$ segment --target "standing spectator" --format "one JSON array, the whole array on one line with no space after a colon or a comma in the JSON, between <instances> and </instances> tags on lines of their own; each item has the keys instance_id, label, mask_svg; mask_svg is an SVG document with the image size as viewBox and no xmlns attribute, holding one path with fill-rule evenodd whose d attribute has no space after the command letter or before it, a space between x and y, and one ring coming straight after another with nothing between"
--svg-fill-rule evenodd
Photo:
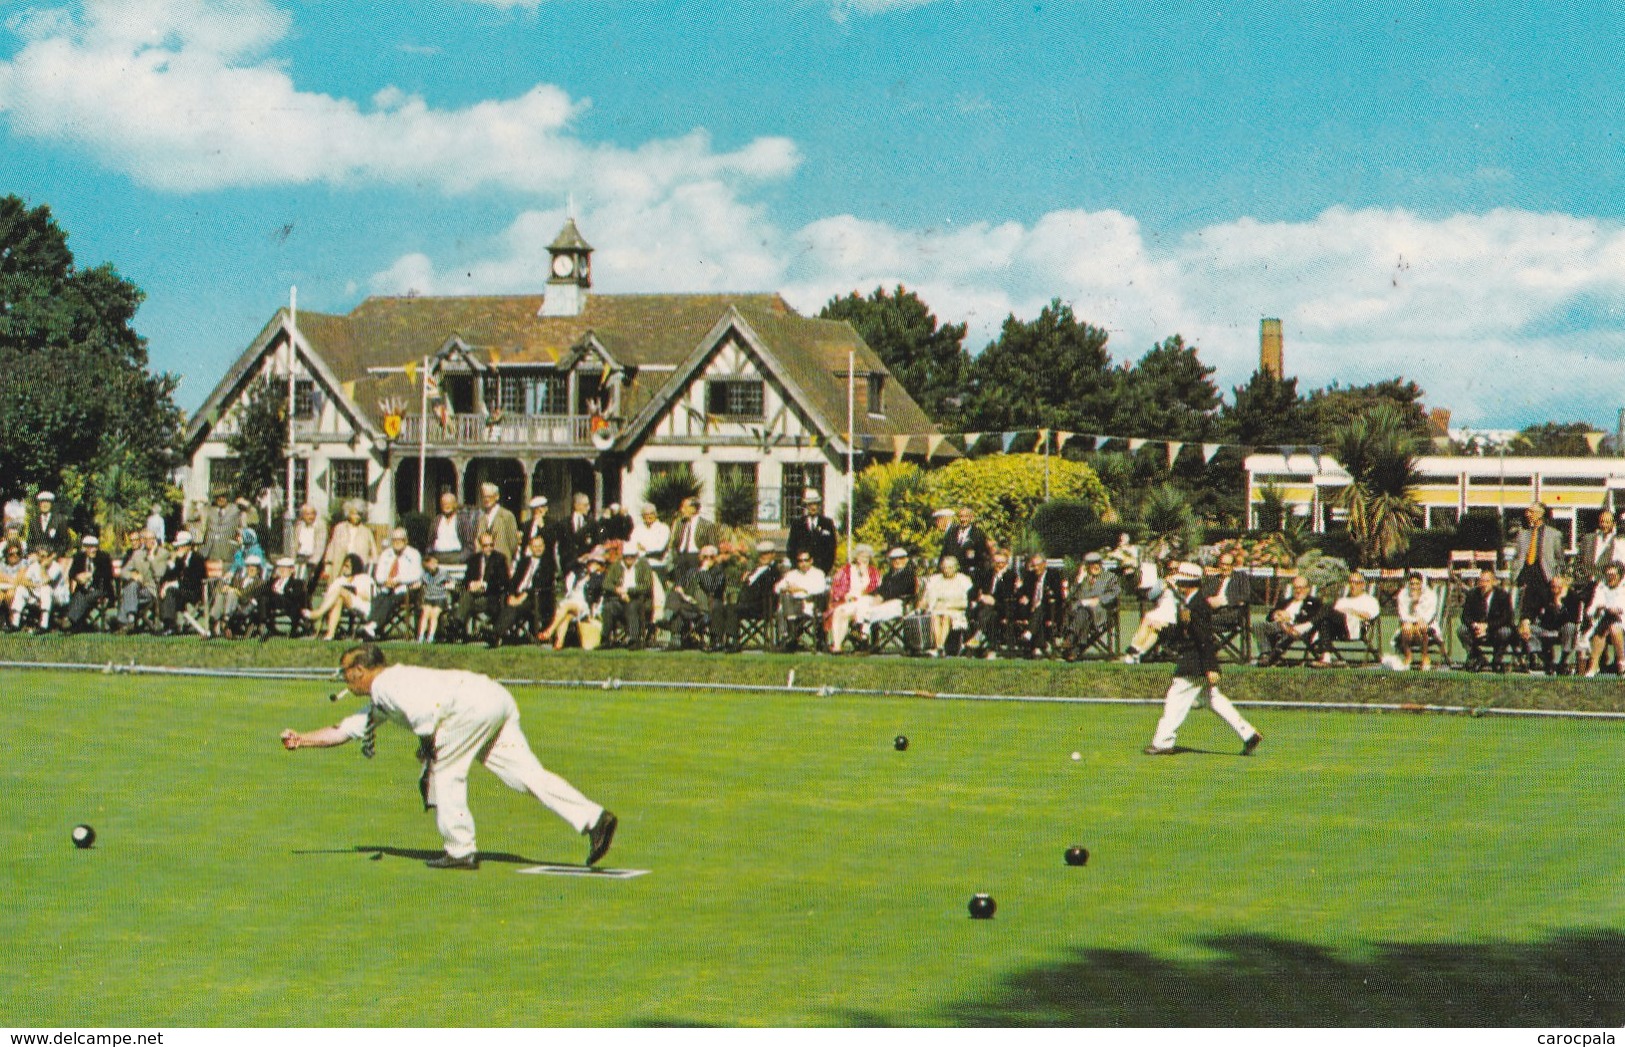
<instances>
[{"instance_id":1,"label":"standing spectator","mask_svg":"<svg viewBox=\"0 0 1625 1047\"><path fill-rule=\"evenodd\" d=\"M330 580L321 602L314 610L305 610L302 616L318 625L326 620L322 639L331 641L335 638L341 618L346 610L363 619L369 618L376 584L360 554L350 553Z\"/></svg>"},{"instance_id":2,"label":"standing spectator","mask_svg":"<svg viewBox=\"0 0 1625 1047\"><path fill-rule=\"evenodd\" d=\"M1557 576L1564 543L1559 530L1546 522L1546 507L1539 501L1528 506L1525 512L1526 527L1518 533L1512 571L1520 591L1518 617L1521 623L1529 622L1550 599L1550 581Z\"/></svg>"},{"instance_id":3,"label":"standing spectator","mask_svg":"<svg viewBox=\"0 0 1625 1047\"><path fill-rule=\"evenodd\" d=\"M454 617L458 629L465 637L472 638L474 617L483 610L493 625L501 614L501 603L506 594L510 577L508 561L495 547L495 537L488 532L477 539L477 550L466 563L462 590L457 599Z\"/></svg>"},{"instance_id":4,"label":"standing spectator","mask_svg":"<svg viewBox=\"0 0 1625 1047\"><path fill-rule=\"evenodd\" d=\"M441 565L463 564L477 549L475 513L461 507L455 494L447 489L439 495L436 514L430 524L426 553L434 553Z\"/></svg>"},{"instance_id":5,"label":"standing spectator","mask_svg":"<svg viewBox=\"0 0 1625 1047\"><path fill-rule=\"evenodd\" d=\"M430 551L423 559L422 596L416 639L418 643L437 641L439 625L442 615L450 603L452 579L449 570L441 564L438 552Z\"/></svg>"},{"instance_id":6,"label":"standing spectator","mask_svg":"<svg viewBox=\"0 0 1625 1047\"><path fill-rule=\"evenodd\" d=\"M160 587L167 571L170 557L167 549L161 545L153 532L145 530L137 533L135 543L119 569L118 576L121 584L119 609L114 631L124 632L134 628L136 617L142 607L152 605L158 601Z\"/></svg>"},{"instance_id":7,"label":"standing spectator","mask_svg":"<svg viewBox=\"0 0 1625 1047\"><path fill-rule=\"evenodd\" d=\"M1438 603L1436 595L1420 573L1412 572L1407 578L1406 584L1397 597L1398 630L1396 640L1405 667L1410 668L1413 649L1420 648L1420 667L1423 672L1431 669L1430 644L1442 641L1438 624Z\"/></svg>"},{"instance_id":8,"label":"standing spectator","mask_svg":"<svg viewBox=\"0 0 1625 1047\"><path fill-rule=\"evenodd\" d=\"M528 502L528 515L519 526L519 550L528 550L533 537L541 535L546 543L552 540L553 527L547 520L548 499L541 495L535 495ZM556 559L550 551L550 559Z\"/></svg>"},{"instance_id":9,"label":"standing spectator","mask_svg":"<svg viewBox=\"0 0 1625 1047\"><path fill-rule=\"evenodd\" d=\"M1357 572L1349 572L1344 592L1323 614L1315 629L1313 648L1320 655L1313 664L1324 667L1334 665L1333 643L1340 640L1356 640L1362 637L1365 631L1380 615L1380 606L1376 597L1368 591L1366 579Z\"/></svg>"},{"instance_id":10,"label":"standing spectator","mask_svg":"<svg viewBox=\"0 0 1625 1047\"><path fill-rule=\"evenodd\" d=\"M932 645L929 653L932 658L958 652L948 648L955 629L963 633L967 627L967 614L974 586L970 578L960 572L958 559L951 554L941 557L938 571L927 579L922 597L922 609L930 616Z\"/></svg>"},{"instance_id":11,"label":"standing spectator","mask_svg":"<svg viewBox=\"0 0 1625 1047\"><path fill-rule=\"evenodd\" d=\"M1599 513L1597 529L1583 537L1579 544L1574 565L1574 589L1582 603L1588 603L1596 582L1607 564L1625 559L1625 550L1616 527L1616 516L1610 509L1605 508Z\"/></svg>"},{"instance_id":12,"label":"standing spectator","mask_svg":"<svg viewBox=\"0 0 1625 1047\"><path fill-rule=\"evenodd\" d=\"M645 629L649 622L655 582L655 576L649 564L641 558L641 548L634 542L627 542L622 549L620 559L609 567L604 584L605 589L602 604L602 618L606 636L617 625L624 627L626 648L638 651L643 646Z\"/></svg>"},{"instance_id":13,"label":"standing spectator","mask_svg":"<svg viewBox=\"0 0 1625 1047\"><path fill-rule=\"evenodd\" d=\"M178 630L178 618L187 608L200 605L203 599L207 569L205 557L196 549L190 532L183 530L176 534L173 553L159 588L159 610L163 636L173 636Z\"/></svg>"},{"instance_id":14,"label":"standing spectator","mask_svg":"<svg viewBox=\"0 0 1625 1047\"><path fill-rule=\"evenodd\" d=\"M808 552L813 565L826 575L833 569L837 544L837 533L833 520L822 514L822 496L815 488L807 488L804 493L805 516L790 523L787 550L793 564L801 552Z\"/></svg>"},{"instance_id":15,"label":"standing spectator","mask_svg":"<svg viewBox=\"0 0 1625 1047\"><path fill-rule=\"evenodd\" d=\"M1266 667L1278 664L1293 643L1299 641L1307 645L1312 643L1317 624L1323 618L1323 603L1313 592L1307 577L1300 575L1292 579L1290 590L1279 599L1265 621L1256 628L1255 634L1260 650L1257 665Z\"/></svg>"},{"instance_id":16,"label":"standing spectator","mask_svg":"<svg viewBox=\"0 0 1625 1047\"><path fill-rule=\"evenodd\" d=\"M1050 566L1042 553L1034 553L1029 557L1018 588L1014 618L1019 624L1019 636L1028 657L1035 657L1043 653L1061 628L1064 610L1064 597L1061 571Z\"/></svg>"},{"instance_id":17,"label":"standing spectator","mask_svg":"<svg viewBox=\"0 0 1625 1047\"><path fill-rule=\"evenodd\" d=\"M297 520L294 525L291 552L302 579L312 581L320 575L322 558L328 547L329 532L327 523L319 517L314 505L306 503L300 507Z\"/></svg>"},{"instance_id":18,"label":"standing spectator","mask_svg":"<svg viewBox=\"0 0 1625 1047\"><path fill-rule=\"evenodd\" d=\"M1587 609L1590 643L1589 665L1585 673L1586 678L1595 677L1600 671L1605 644L1613 647L1616 673L1625 672L1625 567L1615 561L1604 568L1602 580L1598 583Z\"/></svg>"},{"instance_id":19,"label":"standing spectator","mask_svg":"<svg viewBox=\"0 0 1625 1047\"><path fill-rule=\"evenodd\" d=\"M1538 656L1545 674L1566 672L1568 655L1573 650L1585 609L1566 575L1560 575L1551 582L1551 598L1528 627L1520 629L1520 637L1525 645L1531 667Z\"/></svg>"},{"instance_id":20,"label":"standing spectator","mask_svg":"<svg viewBox=\"0 0 1625 1047\"><path fill-rule=\"evenodd\" d=\"M519 538L517 521L512 512L500 504L498 486L494 483L486 482L481 485L481 507L476 526L476 535L492 534L497 552L501 552L507 561L512 562L519 548Z\"/></svg>"},{"instance_id":21,"label":"standing spectator","mask_svg":"<svg viewBox=\"0 0 1625 1047\"><path fill-rule=\"evenodd\" d=\"M830 602L826 617L830 652L840 653L855 617L864 609L872 608L881 602L878 593L881 580L880 572L873 564L874 550L870 545L860 543L856 545L849 562L836 573L830 587Z\"/></svg>"},{"instance_id":22,"label":"standing spectator","mask_svg":"<svg viewBox=\"0 0 1625 1047\"><path fill-rule=\"evenodd\" d=\"M1478 585L1467 593L1464 599L1458 636L1468 651L1465 667L1468 671L1478 671L1485 667L1481 647L1486 641L1492 646L1493 658L1491 668L1498 672L1504 671L1504 654L1513 632L1513 616L1509 594L1499 586L1495 571L1487 567L1480 572Z\"/></svg>"},{"instance_id":23,"label":"standing spectator","mask_svg":"<svg viewBox=\"0 0 1625 1047\"><path fill-rule=\"evenodd\" d=\"M667 556L671 538L671 527L659 520L656 506L646 503L642 508L640 522L634 526L628 540L637 545L652 570L663 578L668 578L669 562Z\"/></svg>"},{"instance_id":24,"label":"standing spectator","mask_svg":"<svg viewBox=\"0 0 1625 1047\"><path fill-rule=\"evenodd\" d=\"M1070 642L1067 659L1074 662L1082 656L1085 647L1095 635L1100 625L1116 614L1121 597L1121 584L1116 575L1104 569L1104 558L1096 551L1085 555L1080 571L1068 594L1068 614L1066 631Z\"/></svg>"},{"instance_id":25,"label":"standing spectator","mask_svg":"<svg viewBox=\"0 0 1625 1047\"><path fill-rule=\"evenodd\" d=\"M164 513L164 507L162 503L154 503L145 522L145 529L153 534L160 545L164 544L167 540L167 524Z\"/></svg>"},{"instance_id":26,"label":"standing spectator","mask_svg":"<svg viewBox=\"0 0 1625 1047\"><path fill-rule=\"evenodd\" d=\"M670 558L674 575L681 578L688 570L698 569L703 547L717 545L721 537L716 523L700 517L700 500L693 496L684 499L680 507L678 519L673 531Z\"/></svg>"},{"instance_id":27,"label":"standing spectator","mask_svg":"<svg viewBox=\"0 0 1625 1047\"><path fill-rule=\"evenodd\" d=\"M390 532L390 544L380 554L374 566L373 575L376 584L368 619L360 631L365 640L377 640L382 632L387 630L396 613L409 597L412 590L421 585L423 572L421 553L409 544L408 531L399 526Z\"/></svg>"},{"instance_id":28,"label":"standing spectator","mask_svg":"<svg viewBox=\"0 0 1625 1047\"><path fill-rule=\"evenodd\" d=\"M308 591L303 580L298 576L299 562L293 557L282 557L275 562L273 575L256 593L256 607L260 629L260 640L265 641L276 635L276 620L279 615L287 617L290 624L289 638L296 639L305 634Z\"/></svg>"},{"instance_id":29,"label":"standing spectator","mask_svg":"<svg viewBox=\"0 0 1625 1047\"><path fill-rule=\"evenodd\" d=\"M601 541L599 525L592 515L590 497L584 493L578 492L573 495L571 514L559 524L554 543L557 572L561 575L566 575L575 570L582 560Z\"/></svg>"},{"instance_id":30,"label":"standing spectator","mask_svg":"<svg viewBox=\"0 0 1625 1047\"><path fill-rule=\"evenodd\" d=\"M349 500L344 505L345 519L336 524L332 528L325 556L326 574L330 581L343 577L348 577L348 561L351 556L359 557L364 566L370 567L376 560L379 554L377 539L370 526L363 521L364 505L358 500Z\"/></svg>"},{"instance_id":31,"label":"standing spectator","mask_svg":"<svg viewBox=\"0 0 1625 1047\"><path fill-rule=\"evenodd\" d=\"M619 503L611 503L603 509L598 522L598 531L597 538L599 542L618 541L624 543L631 539L635 526L630 514L630 510L625 508Z\"/></svg>"},{"instance_id":32,"label":"standing spectator","mask_svg":"<svg viewBox=\"0 0 1625 1047\"><path fill-rule=\"evenodd\" d=\"M1209 707L1243 739L1242 755L1252 755L1262 741L1261 735L1219 690L1220 672L1217 641L1211 623L1212 608L1200 594L1203 571L1195 565L1187 564L1176 568L1173 579L1181 606L1172 646L1179 652L1174 677L1166 696L1163 714L1157 725L1152 743L1144 749L1146 755L1159 756L1176 754L1176 734L1199 695L1207 693Z\"/></svg>"},{"instance_id":33,"label":"standing spectator","mask_svg":"<svg viewBox=\"0 0 1625 1047\"><path fill-rule=\"evenodd\" d=\"M244 519L240 506L231 502L228 492L222 488L217 488L213 494L213 505L205 513L200 550L205 560L214 560L230 565L240 542Z\"/></svg>"},{"instance_id":34,"label":"standing spectator","mask_svg":"<svg viewBox=\"0 0 1625 1047\"><path fill-rule=\"evenodd\" d=\"M951 555L958 561L961 573L968 576L977 592L986 592L990 585L993 547L988 535L975 521L975 513L968 507L962 505L956 512L957 520L944 535L939 557Z\"/></svg>"},{"instance_id":35,"label":"standing spectator","mask_svg":"<svg viewBox=\"0 0 1625 1047\"><path fill-rule=\"evenodd\" d=\"M70 594L66 612L68 631L77 633L83 629L91 612L111 598L114 587L114 569L111 556L100 548L99 536L87 535L81 540L81 551L74 556L68 572Z\"/></svg>"},{"instance_id":36,"label":"standing spectator","mask_svg":"<svg viewBox=\"0 0 1625 1047\"><path fill-rule=\"evenodd\" d=\"M817 565L810 550L804 549L794 556L792 568L781 576L775 587L779 600L777 623L783 649L787 651L795 649L795 643L791 638L791 621L819 617L822 612L817 599L828 591L828 576Z\"/></svg>"},{"instance_id":37,"label":"standing spectator","mask_svg":"<svg viewBox=\"0 0 1625 1047\"><path fill-rule=\"evenodd\" d=\"M26 535L27 548L31 550L43 544L54 552L64 547L68 539L67 513L56 509L56 497L52 491L41 491L36 497L37 505L36 513L30 521Z\"/></svg>"}]
</instances>

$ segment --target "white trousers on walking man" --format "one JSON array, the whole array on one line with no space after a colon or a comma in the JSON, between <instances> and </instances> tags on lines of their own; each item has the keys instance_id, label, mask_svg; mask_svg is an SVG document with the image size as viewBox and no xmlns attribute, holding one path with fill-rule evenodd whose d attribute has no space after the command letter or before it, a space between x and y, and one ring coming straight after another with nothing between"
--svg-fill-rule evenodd
<instances>
[{"instance_id":1,"label":"white trousers on walking man","mask_svg":"<svg viewBox=\"0 0 1625 1047\"><path fill-rule=\"evenodd\" d=\"M1210 687L1204 678L1175 676L1165 696L1164 712L1157 725L1152 745L1159 749L1172 749L1175 745L1177 732L1187 717L1193 705L1205 689L1209 690L1209 706L1245 741L1257 734L1255 728L1241 716L1232 703L1221 693L1216 685Z\"/></svg>"}]
</instances>

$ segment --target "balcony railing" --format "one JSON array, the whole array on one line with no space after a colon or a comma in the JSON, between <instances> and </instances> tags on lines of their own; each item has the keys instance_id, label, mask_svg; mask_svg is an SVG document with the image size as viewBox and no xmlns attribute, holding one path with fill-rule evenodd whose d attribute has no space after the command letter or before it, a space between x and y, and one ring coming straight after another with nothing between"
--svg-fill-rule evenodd
<instances>
[{"instance_id":1,"label":"balcony railing","mask_svg":"<svg viewBox=\"0 0 1625 1047\"><path fill-rule=\"evenodd\" d=\"M504 415L495 424L485 414L457 414L449 416L447 426L432 414L428 419L427 444L434 447L549 446L591 447L589 417L558 415ZM409 416L404 419L398 444L411 446L419 443L420 416Z\"/></svg>"}]
</instances>

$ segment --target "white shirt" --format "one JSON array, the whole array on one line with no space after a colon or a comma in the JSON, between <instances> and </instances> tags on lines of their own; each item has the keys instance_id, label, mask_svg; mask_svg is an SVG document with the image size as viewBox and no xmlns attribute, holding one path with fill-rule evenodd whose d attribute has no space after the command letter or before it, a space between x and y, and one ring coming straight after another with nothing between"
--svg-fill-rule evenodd
<instances>
[{"instance_id":1,"label":"white shirt","mask_svg":"<svg viewBox=\"0 0 1625 1047\"><path fill-rule=\"evenodd\" d=\"M295 556L308 561L312 560L320 556L320 550L316 549L317 525L316 521L308 522L301 520L295 524Z\"/></svg>"},{"instance_id":2,"label":"white shirt","mask_svg":"<svg viewBox=\"0 0 1625 1047\"><path fill-rule=\"evenodd\" d=\"M639 523L633 527L629 541L637 545L644 554L652 557L655 562L664 561L664 554L670 541L671 533L669 526L658 520L652 524Z\"/></svg>"},{"instance_id":3,"label":"white shirt","mask_svg":"<svg viewBox=\"0 0 1625 1047\"><path fill-rule=\"evenodd\" d=\"M1400 591L1397 601L1398 616L1401 623L1412 623L1424 625L1433 624L1437 611L1437 598L1432 589L1424 585L1420 593L1413 602L1408 586Z\"/></svg>"},{"instance_id":4,"label":"white shirt","mask_svg":"<svg viewBox=\"0 0 1625 1047\"><path fill-rule=\"evenodd\" d=\"M158 542L162 545L166 540L166 527L164 517L154 512L146 519L145 528L154 535Z\"/></svg>"},{"instance_id":5,"label":"white shirt","mask_svg":"<svg viewBox=\"0 0 1625 1047\"><path fill-rule=\"evenodd\" d=\"M421 556L415 548L408 546L398 554L392 544L381 552L374 569L374 576L380 588L399 593L420 582L422 578ZM395 576L391 580L391 570L395 570Z\"/></svg>"},{"instance_id":6,"label":"white shirt","mask_svg":"<svg viewBox=\"0 0 1625 1047\"><path fill-rule=\"evenodd\" d=\"M799 589L803 597L812 597L826 592L828 588L827 577L823 571L814 565L804 570L792 569L784 574L775 586L775 592L784 593Z\"/></svg>"},{"instance_id":7,"label":"white shirt","mask_svg":"<svg viewBox=\"0 0 1625 1047\"><path fill-rule=\"evenodd\" d=\"M369 718L375 723L394 722L421 737L432 736L440 724L458 713L486 708L492 699L505 692L487 677L472 672L390 664L373 679L368 708L341 721L338 726L349 738L363 738Z\"/></svg>"},{"instance_id":8,"label":"white shirt","mask_svg":"<svg viewBox=\"0 0 1625 1047\"><path fill-rule=\"evenodd\" d=\"M454 512L451 516L438 515L434 539L430 546L433 551L445 553L450 552L461 552L463 547L458 535L457 516Z\"/></svg>"},{"instance_id":9,"label":"white shirt","mask_svg":"<svg viewBox=\"0 0 1625 1047\"><path fill-rule=\"evenodd\" d=\"M1380 606L1374 594L1367 592L1358 596L1344 595L1334 603L1334 610L1343 614L1349 637L1358 638L1365 623L1376 618L1380 613Z\"/></svg>"},{"instance_id":10,"label":"white shirt","mask_svg":"<svg viewBox=\"0 0 1625 1047\"><path fill-rule=\"evenodd\" d=\"M962 573L949 577L940 573L931 575L926 581L924 595L926 611L935 616L949 616L956 625L963 626L965 622L965 612L968 605L972 583L969 577Z\"/></svg>"},{"instance_id":11,"label":"white shirt","mask_svg":"<svg viewBox=\"0 0 1625 1047\"><path fill-rule=\"evenodd\" d=\"M1618 586L1611 589L1603 582L1599 580L1588 608L1588 615L1593 615L1601 611L1612 611L1625 618L1625 580Z\"/></svg>"}]
</instances>

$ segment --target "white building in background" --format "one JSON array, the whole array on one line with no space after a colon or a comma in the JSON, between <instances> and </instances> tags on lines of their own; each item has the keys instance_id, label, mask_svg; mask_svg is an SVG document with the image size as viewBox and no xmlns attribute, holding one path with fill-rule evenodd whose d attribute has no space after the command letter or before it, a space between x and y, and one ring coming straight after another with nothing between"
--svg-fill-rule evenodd
<instances>
[{"instance_id":1,"label":"white building in background","mask_svg":"<svg viewBox=\"0 0 1625 1047\"><path fill-rule=\"evenodd\" d=\"M215 388L188 426L186 497L203 501L238 468L229 446L246 392L263 376L293 387L294 502L309 501L328 514L349 498L366 502L373 523L387 523L451 490L471 504L482 481L498 483L504 503L517 511L534 494L546 495L555 514L568 513L572 493L586 491L596 504L639 501L650 476L686 463L704 483L706 514L713 515L718 480L743 482L757 490L758 524L769 529L802 512L803 490L818 489L832 508L845 500L845 485L830 482L846 470L849 425L859 470L873 458L953 456L957 453L849 323L800 316L777 294L590 295L592 252L571 219L550 247L551 267L544 295L370 297L345 316L280 309Z\"/></svg>"}]
</instances>

